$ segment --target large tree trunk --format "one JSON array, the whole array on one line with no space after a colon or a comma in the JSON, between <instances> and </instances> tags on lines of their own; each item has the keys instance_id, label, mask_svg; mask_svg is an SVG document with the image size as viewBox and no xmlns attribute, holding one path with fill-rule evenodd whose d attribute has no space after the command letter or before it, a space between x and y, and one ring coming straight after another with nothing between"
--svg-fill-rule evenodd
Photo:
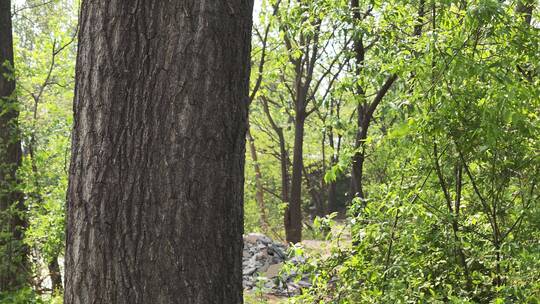
<instances>
[{"instance_id":1,"label":"large tree trunk","mask_svg":"<svg viewBox=\"0 0 540 304\"><path fill-rule=\"evenodd\" d=\"M83 2L80 21L79 50L77 60L72 155L68 193L65 303L127 303L242 303L242 256L244 159L247 118L252 0L212 1L144 1L96 0Z\"/></svg>"},{"instance_id":2,"label":"large tree trunk","mask_svg":"<svg viewBox=\"0 0 540 304\"><path fill-rule=\"evenodd\" d=\"M13 73L14 61L11 13L11 4L9 0L0 0L0 292L19 288L24 284L27 278L27 249L22 241L26 225L24 204L20 192L17 188L17 178L16 173L21 161L21 148L18 127L18 105L14 95L15 87L15 82Z\"/></svg>"},{"instance_id":3,"label":"large tree trunk","mask_svg":"<svg viewBox=\"0 0 540 304\"><path fill-rule=\"evenodd\" d=\"M302 181L303 159L303 150L304 128L305 118L303 113L297 113L295 121L294 146L293 157L292 179L291 182L291 194L290 201L285 213L285 222L286 238L287 242L296 243L300 242L302 238L302 230L301 193Z\"/></svg>"}]
</instances>

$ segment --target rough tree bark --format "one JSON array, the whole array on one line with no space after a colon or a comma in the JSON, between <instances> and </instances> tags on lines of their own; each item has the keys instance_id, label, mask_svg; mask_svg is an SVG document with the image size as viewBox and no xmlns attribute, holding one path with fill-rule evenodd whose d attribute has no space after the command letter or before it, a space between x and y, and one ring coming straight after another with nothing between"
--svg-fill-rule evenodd
<instances>
[{"instance_id":1,"label":"rough tree bark","mask_svg":"<svg viewBox=\"0 0 540 304\"><path fill-rule=\"evenodd\" d=\"M0 0L0 236L0 291L13 290L19 288L25 283L27 271L27 250L22 241L26 226L24 202L17 188L17 178L16 173L21 161L21 147L18 126L18 114L17 101L14 96L15 84L13 73L14 62L11 11L11 0Z\"/></svg>"},{"instance_id":2,"label":"rough tree bark","mask_svg":"<svg viewBox=\"0 0 540 304\"><path fill-rule=\"evenodd\" d=\"M83 1L80 22L79 47L77 59L73 141L68 193L65 303L117 303L242 303L242 257L244 161L247 118L252 0L208 1L142 1L96 0Z\"/></svg>"}]
</instances>

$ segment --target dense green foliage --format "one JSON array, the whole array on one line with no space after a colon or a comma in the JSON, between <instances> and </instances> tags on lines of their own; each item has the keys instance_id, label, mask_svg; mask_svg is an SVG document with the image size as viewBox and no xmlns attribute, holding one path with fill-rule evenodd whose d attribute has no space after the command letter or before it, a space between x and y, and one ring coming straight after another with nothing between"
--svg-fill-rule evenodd
<instances>
[{"instance_id":1,"label":"dense green foliage","mask_svg":"<svg viewBox=\"0 0 540 304\"><path fill-rule=\"evenodd\" d=\"M415 1L367 2L362 4L361 12L372 12L348 28L350 13L337 1L331 1L332 12L324 15L342 20L349 35L361 35L369 47L360 76L353 69L343 70L328 96L317 105L321 115L311 117L306 145L306 193L310 193L309 178L313 175L320 179L321 175L307 170L328 168L317 193L326 200L325 184L349 176L356 126L351 116L360 97L354 91L355 81L365 88L366 96L374 95L390 73L397 73L399 78L377 110L375 122L365 142L367 153L367 202L352 199L346 229L352 230L353 246L344 246L344 240L334 240L333 255L322 258L315 257L301 270L312 275L314 286L295 301L305 303L322 302L356 303L455 302L536 303L540 296L538 175L540 162L538 156L540 93L538 86L540 38L535 16L530 26L515 2L478 1L468 2L425 2ZM252 109L252 127L263 151L275 149L260 110L255 105ZM268 72L266 85L271 87L286 80L286 73L279 72L275 75ZM287 107L280 104L272 108L287 130ZM280 90L261 90L261 100L280 92L286 93L287 87ZM283 63L269 58L266 68L279 70ZM329 1L305 4L307 10L317 10ZM265 171L268 186L278 192L279 187L272 187L272 169ZM329 168L334 153L340 153L340 162ZM306 213L315 201L305 194ZM340 138L341 151L333 150L335 138ZM423 17L419 15L419 5L423 5ZM421 24L421 35L413 30ZM323 62L318 73L325 73ZM332 40L333 47L342 47Z\"/></svg>"},{"instance_id":2,"label":"dense green foliage","mask_svg":"<svg viewBox=\"0 0 540 304\"><path fill-rule=\"evenodd\" d=\"M289 301L296 303L538 303L540 299L540 206L539 202L540 148L540 4L533 0L509 1L482 0L428 1L420 0L362 1L352 10L350 0L265 0L257 2L253 37L250 118L250 140L246 149L245 232L261 231L276 239L285 239L284 216L290 195L298 90L305 90L307 115L303 143L302 200L304 239L328 237L331 254L310 254L298 271L311 274L313 286ZM72 118L72 109L77 3L71 0L37 1L14 1L15 62L24 158L20 173L30 224L24 236L31 252L33 272L29 287L15 294L0 295L2 303L50 302L52 291L49 275L52 262L61 262L64 244L64 213ZM374 112L367 137L358 142L358 105L373 101L391 76L396 77ZM352 161L359 151L365 153L364 177L365 200L350 192ZM362 40L365 55L361 63L354 43ZM342 237L326 233L329 229L342 231Z\"/></svg>"},{"instance_id":3,"label":"dense green foliage","mask_svg":"<svg viewBox=\"0 0 540 304\"><path fill-rule=\"evenodd\" d=\"M25 241L31 253L32 269L28 284L33 289L25 289L13 295L3 295L2 303L29 303L39 293L50 294L52 286L48 274L51 270L48 265L62 257L65 240L64 235L64 213L70 150L69 144L72 121L73 78L76 47L74 40L76 32L76 5L70 1L52 1L45 5L38 1L14 2L13 15L17 90L16 94L20 107L19 125L22 139L23 161L19 173L21 183L19 187L24 194L24 199L27 211L28 226L25 233Z\"/></svg>"}]
</instances>

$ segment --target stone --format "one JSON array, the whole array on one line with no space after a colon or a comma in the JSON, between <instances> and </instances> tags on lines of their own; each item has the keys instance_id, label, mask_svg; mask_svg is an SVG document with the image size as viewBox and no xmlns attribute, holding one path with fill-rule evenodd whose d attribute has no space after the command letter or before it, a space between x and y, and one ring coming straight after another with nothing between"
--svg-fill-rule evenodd
<instances>
[{"instance_id":1,"label":"stone","mask_svg":"<svg viewBox=\"0 0 540 304\"><path fill-rule=\"evenodd\" d=\"M272 243L272 240L268 237L263 234L257 233L250 233L244 237L244 241L248 243L254 244L257 243L269 244Z\"/></svg>"},{"instance_id":2,"label":"stone","mask_svg":"<svg viewBox=\"0 0 540 304\"><path fill-rule=\"evenodd\" d=\"M256 261L257 260L263 260L263 261L267 260L269 256L266 249L260 249L262 250L254 255Z\"/></svg>"},{"instance_id":3,"label":"stone","mask_svg":"<svg viewBox=\"0 0 540 304\"><path fill-rule=\"evenodd\" d=\"M243 275L250 275L254 274L257 270L257 268L252 266L251 267L245 268L243 270Z\"/></svg>"},{"instance_id":4,"label":"stone","mask_svg":"<svg viewBox=\"0 0 540 304\"><path fill-rule=\"evenodd\" d=\"M273 264L269 266L264 275L266 277L271 279L276 277L278 276L280 271L283 266L283 263L276 263L278 264Z\"/></svg>"}]
</instances>

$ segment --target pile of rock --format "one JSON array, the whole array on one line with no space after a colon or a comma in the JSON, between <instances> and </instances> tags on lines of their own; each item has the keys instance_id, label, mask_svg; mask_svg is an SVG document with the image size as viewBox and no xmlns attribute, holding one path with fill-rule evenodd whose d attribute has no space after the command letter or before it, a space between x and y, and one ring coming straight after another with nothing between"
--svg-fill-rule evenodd
<instances>
[{"instance_id":1,"label":"pile of rock","mask_svg":"<svg viewBox=\"0 0 540 304\"><path fill-rule=\"evenodd\" d=\"M251 288L255 287L258 275L262 275L270 270L276 276L279 272L278 266L279 268L287 258L285 245L280 243L274 242L268 237L262 234L256 233L252 233L244 236L243 263L243 278L244 288Z\"/></svg>"},{"instance_id":2,"label":"pile of rock","mask_svg":"<svg viewBox=\"0 0 540 304\"><path fill-rule=\"evenodd\" d=\"M310 286L309 281L307 277L302 277L300 281L297 281L297 276L295 272L286 274L280 272L283 265L288 259L286 245L281 243L272 241L269 237L259 233L252 233L244 236L243 263L243 284L245 289L263 288L266 292L281 295L297 294L301 288ZM294 257L289 260L290 263L295 264L303 263L302 257Z\"/></svg>"}]
</instances>

